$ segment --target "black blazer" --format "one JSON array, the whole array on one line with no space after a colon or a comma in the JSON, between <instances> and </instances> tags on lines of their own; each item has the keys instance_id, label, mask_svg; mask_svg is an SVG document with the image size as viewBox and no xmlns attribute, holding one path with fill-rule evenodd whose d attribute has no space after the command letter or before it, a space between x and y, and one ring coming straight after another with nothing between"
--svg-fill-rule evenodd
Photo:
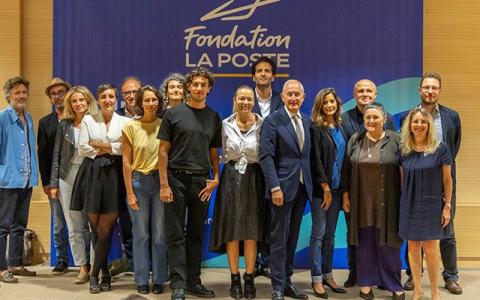
<instances>
[{"instance_id":1,"label":"black blazer","mask_svg":"<svg viewBox=\"0 0 480 300\"><path fill-rule=\"evenodd\" d=\"M272 90L271 104L270 109L270 114L271 114L284 106L280 93L276 92L277 91ZM266 116L262 116L260 106L259 108L257 95L254 91L255 95L255 103L253 108L252 111L258 114L264 118Z\"/></svg>"},{"instance_id":2,"label":"black blazer","mask_svg":"<svg viewBox=\"0 0 480 300\"><path fill-rule=\"evenodd\" d=\"M311 166L312 170L313 190L313 196L323 198L323 190L321 187L321 183L327 183L330 185L332 178L333 168L336 156L336 146L329 130L323 126L312 125L311 129L312 145L311 155L312 159ZM346 145L348 142L343 129L340 125L340 129L344 137Z\"/></svg>"},{"instance_id":3,"label":"black blazer","mask_svg":"<svg viewBox=\"0 0 480 300\"><path fill-rule=\"evenodd\" d=\"M38 150L39 169L43 186L48 186L50 183L51 171L53 155L53 151L58 124L58 117L56 112L52 112L52 113L40 119L39 122L37 140Z\"/></svg>"},{"instance_id":4,"label":"black blazer","mask_svg":"<svg viewBox=\"0 0 480 300\"><path fill-rule=\"evenodd\" d=\"M345 135L347 143L353 134L364 130L364 127L360 125L362 120L360 119L362 115L356 106L348 111L347 111L342 114L342 123L343 131ZM393 117L391 114L387 113L387 121L385 125L385 129L395 130L395 127Z\"/></svg>"}]
</instances>

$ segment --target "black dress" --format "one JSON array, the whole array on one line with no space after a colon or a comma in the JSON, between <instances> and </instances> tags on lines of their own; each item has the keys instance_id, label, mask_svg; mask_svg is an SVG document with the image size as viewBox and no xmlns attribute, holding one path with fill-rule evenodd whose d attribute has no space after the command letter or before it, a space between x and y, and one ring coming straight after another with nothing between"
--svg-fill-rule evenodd
<instances>
[{"instance_id":1,"label":"black dress","mask_svg":"<svg viewBox=\"0 0 480 300\"><path fill-rule=\"evenodd\" d=\"M213 224L209 248L210 251L221 253L225 253L225 243L236 240L249 240L264 241L266 237L264 222L265 209L263 176L260 167L258 163L249 163L244 174L239 173L235 168L235 161L230 161L224 165L221 175L214 208Z\"/></svg>"}]
</instances>

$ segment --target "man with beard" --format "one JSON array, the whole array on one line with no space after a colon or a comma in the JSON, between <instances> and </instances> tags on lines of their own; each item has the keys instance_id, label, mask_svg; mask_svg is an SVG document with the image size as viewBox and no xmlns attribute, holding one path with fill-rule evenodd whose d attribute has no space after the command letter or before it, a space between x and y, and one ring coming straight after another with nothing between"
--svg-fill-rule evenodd
<instances>
[{"instance_id":1,"label":"man with beard","mask_svg":"<svg viewBox=\"0 0 480 300\"><path fill-rule=\"evenodd\" d=\"M442 261L444 269L442 274L445 282L445 287L450 293L458 295L464 293L458 282L458 275L457 256L456 241L454 227L454 218L456 209L456 167L455 160L460 148L461 138L461 124L459 115L456 111L438 103L440 98L441 86L441 78L439 74L432 72L427 72L423 74L418 90L421 100L420 106L426 110L432 115L438 140L445 142L452 157L453 164L451 168L453 183L453 187L451 205L451 219L447 227L445 228L443 237L440 241L440 249ZM405 290L414 290L413 279L411 275L410 265L408 261L408 255L406 255L407 267L406 271L408 278L404 285ZM406 114L401 120L406 117Z\"/></svg>"},{"instance_id":2,"label":"man with beard","mask_svg":"<svg viewBox=\"0 0 480 300\"><path fill-rule=\"evenodd\" d=\"M35 276L36 273L25 268L22 261L24 240L24 232L28 222L29 208L33 187L38 184L38 165L36 156L35 133L31 115L25 111L28 98L29 82L20 76L6 80L3 90L5 96L9 104L7 108L0 112L0 281L7 283L17 283L18 279L13 275L26 276ZM9 241L8 252L8 262L7 258L7 236Z\"/></svg>"},{"instance_id":3,"label":"man with beard","mask_svg":"<svg viewBox=\"0 0 480 300\"><path fill-rule=\"evenodd\" d=\"M267 57L261 57L252 64L252 77L255 84L255 102L252 111L260 115L264 119L271 113L283 107L283 102L280 93L272 89L272 83L276 74L276 65L274 61ZM271 277L271 273L269 265L270 257L270 245L266 242L263 241L258 243L258 253L255 265L255 276L264 276L270 279ZM265 227L266 232L269 232L270 224L270 213L268 208L265 213Z\"/></svg>"},{"instance_id":4,"label":"man with beard","mask_svg":"<svg viewBox=\"0 0 480 300\"><path fill-rule=\"evenodd\" d=\"M50 179L53 155L53 151L58 124L63 117L64 101L64 97L72 85L55 76L45 90L46 97L49 97L53 108L52 112L40 119L38 129L38 140L37 138L39 167L44 193L48 196L53 220L53 236L56 253L56 264L52 272L55 275L64 274L68 268L68 254L67 250L68 244L68 235L66 229L66 223L61 203L58 198L54 199L50 197Z\"/></svg>"}]
</instances>

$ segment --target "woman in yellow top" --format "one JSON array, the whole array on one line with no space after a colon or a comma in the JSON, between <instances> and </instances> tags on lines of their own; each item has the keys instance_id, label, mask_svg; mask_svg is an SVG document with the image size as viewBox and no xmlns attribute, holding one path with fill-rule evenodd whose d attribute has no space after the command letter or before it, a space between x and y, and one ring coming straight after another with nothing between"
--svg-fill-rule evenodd
<instances>
[{"instance_id":1,"label":"woman in yellow top","mask_svg":"<svg viewBox=\"0 0 480 300\"><path fill-rule=\"evenodd\" d=\"M154 87L147 85L139 89L136 95L135 106L139 119L133 120L126 124L122 131L123 163L123 172L127 195L129 209L132 221L134 273L138 292L144 294L149 294L148 282L150 277L150 269L152 273L152 293L157 294L163 293L163 284L167 279L167 269L166 260L167 248L164 224L164 204L159 198L160 183L158 169L158 156L159 140L156 138L160 127L161 121L158 117L161 112L162 104L161 96Z\"/></svg>"}]
</instances>

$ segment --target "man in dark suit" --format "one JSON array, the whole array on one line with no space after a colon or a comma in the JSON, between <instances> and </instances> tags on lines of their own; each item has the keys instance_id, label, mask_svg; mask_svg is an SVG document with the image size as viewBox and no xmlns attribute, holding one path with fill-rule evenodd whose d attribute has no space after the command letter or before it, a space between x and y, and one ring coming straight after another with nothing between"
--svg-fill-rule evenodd
<instances>
[{"instance_id":1,"label":"man in dark suit","mask_svg":"<svg viewBox=\"0 0 480 300\"><path fill-rule=\"evenodd\" d=\"M300 226L307 198L311 199L312 193L312 183L310 167L310 132L311 122L310 117L300 112L300 108L305 98L304 88L298 80L288 80L284 85L281 96L285 106L266 118L262 126L260 141L260 164L265 178L266 190L266 196L270 201L271 222L270 227L271 238L270 253L270 265L272 276L272 284L273 290L272 299L281 300L286 296L298 299L308 299L307 295L292 284L291 279L293 272L293 261L299 233Z\"/></svg>"},{"instance_id":2,"label":"man in dark suit","mask_svg":"<svg viewBox=\"0 0 480 300\"><path fill-rule=\"evenodd\" d=\"M452 156L453 163L451 168L452 172L453 186L451 209L451 220L445 231L444 238L440 240L440 250L444 269L442 274L445 282L445 287L451 294L461 294L464 292L458 282L458 275L457 258L456 241L454 229L454 221L456 202L456 171L455 160L460 148L461 138L461 124L459 114L454 110L439 104L441 88L441 78L439 74L432 72L427 72L423 74L419 87L419 92L421 100L420 106L429 111L433 118L438 139L446 143ZM407 290L413 290L414 286L408 262L408 257L406 257L407 264L407 268L406 272L409 277L403 286ZM401 119L402 123L406 113Z\"/></svg>"},{"instance_id":3,"label":"man in dark suit","mask_svg":"<svg viewBox=\"0 0 480 300\"><path fill-rule=\"evenodd\" d=\"M261 57L252 64L252 69L251 69L253 81L255 82L255 102L252 111L262 116L262 118L266 118L271 113L283 107L283 102L280 93L272 89L272 85L276 72L276 65L274 61L267 57ZM258 242L258 253L255 265L255 276L264 276L270 279L271 277L271 273L269 265L270 259L270 245L266 242ZM270 214L268 209L265 216L265 225L269 226L270 218Z\"/></svg>"},{"instance_id":4,"label":"man in dark suit","mask_svg":"<svg viewBox=\"0 0 480 300\"><path fill-rule=\"evenodd\" d=\"M56 264L52 272L54 274L63 274L68 268L68 254L67 250L68 244L68 236L66 232L66 223L61 203L58 199L52 199L50 196L50 179L54 144L59 121L63 118L64 98L71 85L56 76L45 89L46 96L50 98L51 103L53 107L53 111L49 114L40 119L38 129L38 138L37 136L39 166L44 193L48 196L54 223L53 226L53 236L56 253Z\"/></svg>"},{"instance_id":5,"label":"man in dark suit","mask_svg":"<svg viewBox=\"0 0 480 300\"><path fill-rule=\"evenodd\" d=\"M366 106L374 102L377 96L377 91L375 83L368 79L361 79L355 83L353 93L353 95L357 105L353 108L347 111L342 114L342 127L346 136L347 143L351 136L355 133L364 129L364 124L363 115ZM348 244L348 255L349 275L344 284L345 287L353 287L356 283L356 247ZM385 125L386 129L394 130L394 123L392 115L387 113L387 121ZM346 218L347 228L348 231L350 221L349 218L349 214L345 214Z\"/></svg>"}]
</instances>

